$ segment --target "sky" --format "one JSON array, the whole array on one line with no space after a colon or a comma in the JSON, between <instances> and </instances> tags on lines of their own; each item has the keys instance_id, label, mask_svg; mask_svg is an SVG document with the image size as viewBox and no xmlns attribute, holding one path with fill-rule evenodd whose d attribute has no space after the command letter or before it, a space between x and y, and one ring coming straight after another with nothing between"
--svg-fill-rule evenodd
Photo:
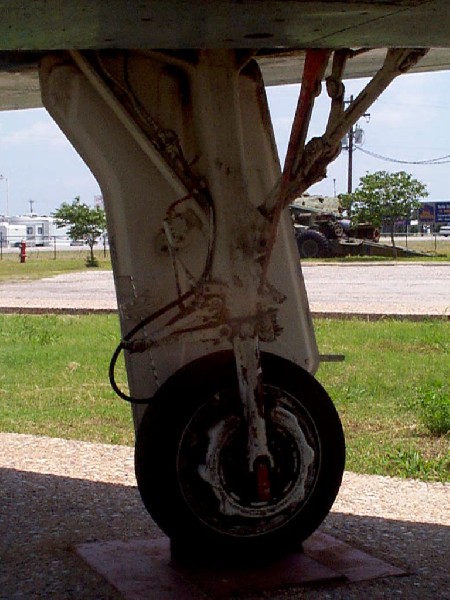
<instances>
[{"instance_id":1,"label":"sky","mask_svg":"<svg viewBox=\"0 0 450 600\"><path fill-rule=\"evenodd\" d=\"M64 202L70 202L77 196L90 205L94 205L94 197L100 193L100 188L90 172L58 127L44 109L0 112L0 214L18 215L30 212L30 199L35 213L48 215ZM359 123L364 132L362 149L390 158L416 162L450 155L450 71L446 72L402 75L390 86L369 110L370 120L361 119ZM356 149L353 156L353 188L358 185L360 177L369 172L384 170L390 172L405 170L426 185L431 200L450 199L450 164L434 165L399 164L371 157ZM275 135L281 160L284 159L299 88L292 85L267 89ZM328 178L310 188L310 193L330 196L347 191L348 153L344 150L328 170ZM317 101L309 136L322 135L328 114L329 102L325 90ZM346 81L346 97L357 94L367 80Z\"/></svg>"}]
</instances>

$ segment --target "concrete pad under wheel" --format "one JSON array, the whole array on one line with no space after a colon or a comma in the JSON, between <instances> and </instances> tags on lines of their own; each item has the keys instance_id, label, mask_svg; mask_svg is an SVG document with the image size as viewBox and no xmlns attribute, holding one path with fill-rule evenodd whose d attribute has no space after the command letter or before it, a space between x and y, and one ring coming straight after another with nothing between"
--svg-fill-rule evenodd
<instances>
[{"instance_id":1,"label":"concrete pad under wheel","mask_svg":"<svg viewBox=\"0 0 450 600\"><path fill-rule=\"evenodd\" d=\"M287 555L263 567L249 567L243 568L224 566L207 567L200 565L185 566L171 561L169 540L165 538L150 540L113 541L88 543L77 546L76 551L90 566L112 584L128 600L174 600L192 600L208 598L220 600L231 596L251 594L290 587L310 586L328 583L347 583L404 574L405 572L346 544L327 534L316 532L304 544L304 551Z\"/></svg>"}]
</instances>

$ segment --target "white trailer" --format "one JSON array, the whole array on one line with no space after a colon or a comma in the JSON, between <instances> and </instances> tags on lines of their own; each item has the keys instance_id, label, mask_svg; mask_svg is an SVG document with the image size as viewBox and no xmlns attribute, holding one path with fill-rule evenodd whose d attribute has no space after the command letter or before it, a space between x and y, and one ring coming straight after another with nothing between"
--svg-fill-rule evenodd
<instances>
[{"instance_id":1,"label":"white trailer","mask_svg":"<svg viewBox=\"0 0 450 600\"><path fill-rule=\"evenodd\" d=\"M26 215L24 216L9 217L9 222L10 226L15 226L24 227L25 229L24 239L29 246L46 246L50 245L50 239L51 235L50 230L53 220L51 217L35 215Z\"/></svg>"},{"instance_id":2,"label":"white trailer","mask_svg":"<svg viewBox=\"0 0 450 600\"><path fill-rule=\"evenodd\" d=\"M13 224L6 222L2 222L0 225L0 244L4 247L9 246L13 246L17 243L19 243L23 240L26 241L27 229L25 225L19 225Z\"/></svg>"}]
</instances>

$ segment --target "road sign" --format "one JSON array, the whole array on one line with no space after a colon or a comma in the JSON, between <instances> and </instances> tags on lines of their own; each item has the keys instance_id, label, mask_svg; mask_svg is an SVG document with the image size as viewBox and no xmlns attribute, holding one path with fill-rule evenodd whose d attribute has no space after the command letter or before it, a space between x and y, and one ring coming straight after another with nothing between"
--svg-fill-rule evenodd
<instances>
[{"instance_id":1,"label":"road sign","mask_svg":"<svg viewBox=\"0 0 450 600\"><path fill-rule=\"evenodd\" d=\"M435 222L441 224L450 224L450 202L435 202Z\"/></svg>"},{"instance_id":2,"label":"road sign","mask_svg":"<svg viewBox=\"0 0 450 600\"><path fill-rule=\"evenodd\" d=\"M419 221L423 223L435 223L435 203L423 203L419 209Z\"/></svg>"}]
</instances>

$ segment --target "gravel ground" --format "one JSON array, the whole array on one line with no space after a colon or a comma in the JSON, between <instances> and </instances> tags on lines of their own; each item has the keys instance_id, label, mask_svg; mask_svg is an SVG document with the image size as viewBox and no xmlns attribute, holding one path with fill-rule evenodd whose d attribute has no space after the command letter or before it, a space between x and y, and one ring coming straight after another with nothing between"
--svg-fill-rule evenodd
<instances>
[{"instance_id":1,"label":"gravel ground","mask_svg":"<svg viewBox=\"0 0 450 600\"><path fill-rule=\"evenodd\" d=\"M19 281L0 283L0 308L12 308L16 310L37 308L38 309L109 310L116 310L117 306L112 273L111 271L102 271L93 270L84 272L64 274L49 278L45 278L34 281Z\"/></svg>"},{"instance_id":2,"label":"gravel ground","mask_svg":"<svg viewBox=\"0 0 450 600\"><path fill-rule=\"evenodd\" d=\"M1 600L32 599L84 600L121 598L120 594L76 555L73 546L90 541L152 539L162 536L142 506L133 476L133 453L131 448L5 433L0 435L1 512L0 517L0 594ZM327 585L291 589L259 596L246 596L254 600L264 598L275 600L301 598L348 599L366 599L397 598L430 600L450 599L448 567L450 547L450 486L389 478L346 473L339 497L321 530L406 571L407 575L344 585Z\"/></svg>"},{"instance_id":3,"label":"gravel ground","mask_svg":"<svg viewBox=\"0 0 450 600\"><path fill-rule=\"evenodd\" d=\"M450 263L409 263L369 264L362 266L355 264L323 264L302 266L311 307L313 312L413 315L450 315Z\"/></svg>"},{"instance_id":4,"label":"gravel ground","mask_svg":"<svg viewBox=\"0 0 450 600\"><path fill-rule=\"evenodd\" d=\"M399 314L406 315L450 315L450 263L397 263L360 265L356 264L308 264L302 266L311 309L315 313ZM66 274L31 282L12 282L0 284L0 309L34 309L115 310L117 306L111 271L89 271L75 274Z\"/></svg>"}]
</instances>

